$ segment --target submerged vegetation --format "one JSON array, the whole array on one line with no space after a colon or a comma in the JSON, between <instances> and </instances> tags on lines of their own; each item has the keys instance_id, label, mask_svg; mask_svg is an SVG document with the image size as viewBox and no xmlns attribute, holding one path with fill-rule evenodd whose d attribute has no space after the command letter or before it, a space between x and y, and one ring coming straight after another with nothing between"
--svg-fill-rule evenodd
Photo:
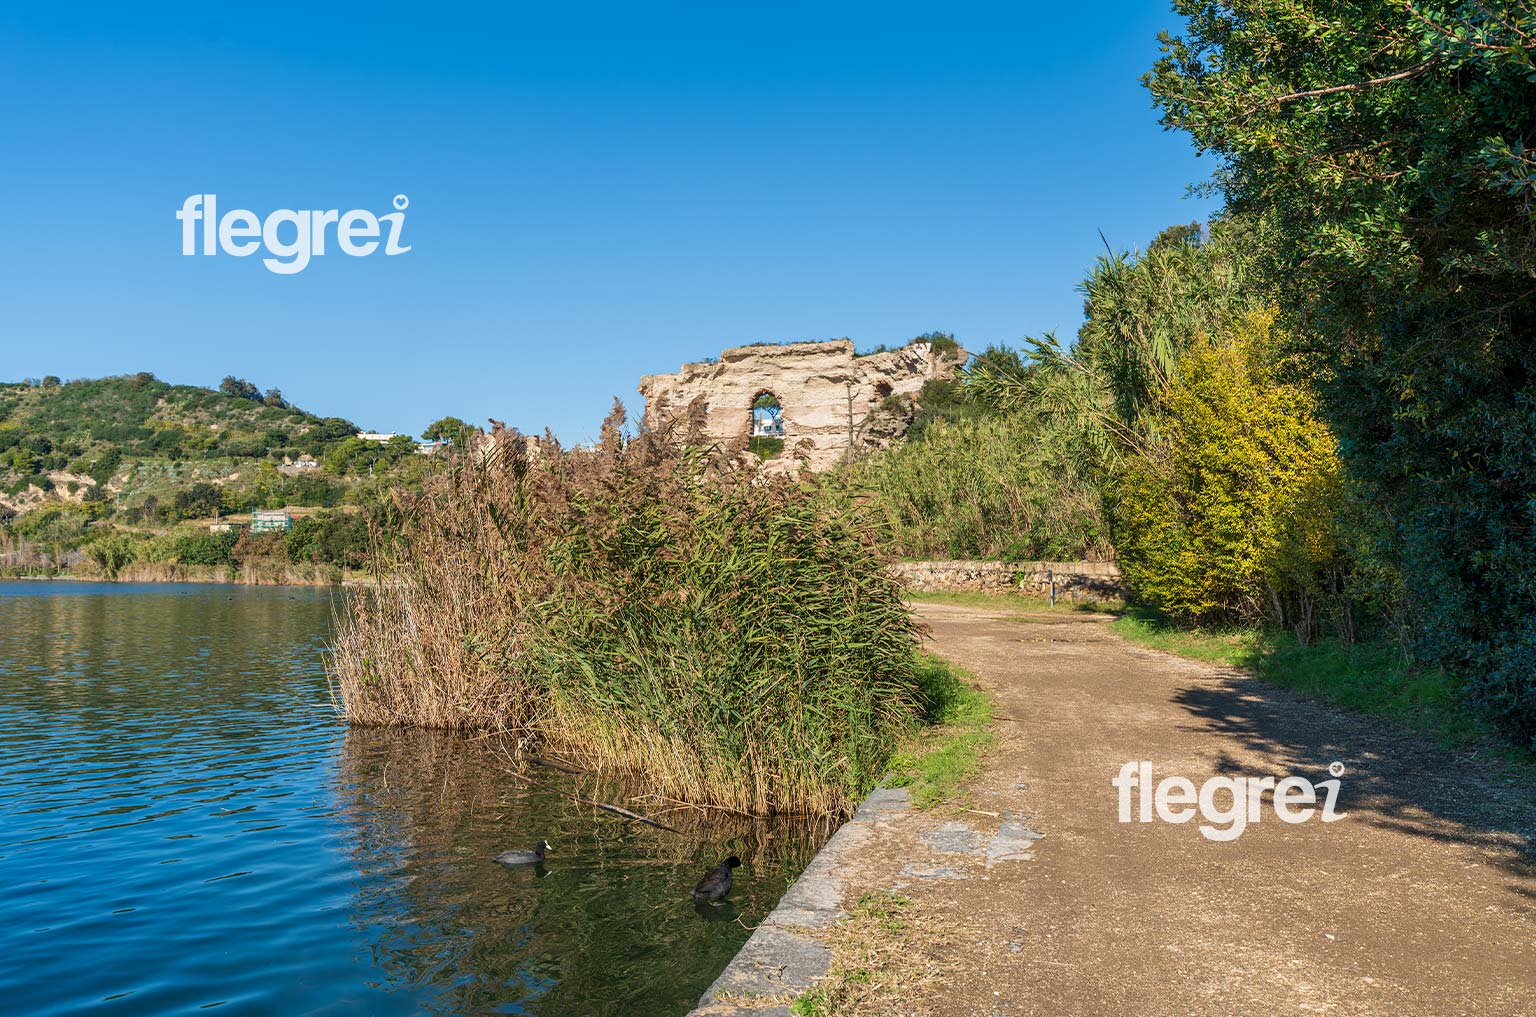
<instances>
[{"instance_id":1,"label":"submerged vegetation","mask_svg":"<svg viewBox=\"0 0 1536 1017\"><path fill-rule=\"evenodd\" d=\"M850 810L883 772L893 744L928 708L913 622L867 521L856 505L807 479L764 476L679 428L626 436L618 406L595 447L564 450L551 440L502 442L488 458L464 457L417 495L400 493L400 531L378 561L389 580L362 597L340 631L331 664L348 718L357 723L503 729L581 756L598 768L637 771L665 798L749 813L841 813Z\"/></svg>"}]
</instances>

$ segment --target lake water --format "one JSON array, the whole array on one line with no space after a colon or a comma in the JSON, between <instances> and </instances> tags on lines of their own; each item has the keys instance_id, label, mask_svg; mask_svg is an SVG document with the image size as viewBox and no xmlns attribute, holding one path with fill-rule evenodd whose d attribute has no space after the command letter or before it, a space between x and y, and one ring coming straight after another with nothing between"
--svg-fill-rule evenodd
<instances>
[{"instance_id":1,"label":"lake water","mask_svg":"<svg viewBox=\"0 0 1536 1017\"><path fill-rule=\"evenodd\" d=\"M667 813L682 835L628 823L508 778L493 744L439 732L349 729L336 718L320 658L332 626L332 593L325 590L177 585L0 582L0 1012L13 1015L320 1014L514 1014L659 1017L687 1012L818 847L825 833L794 825L737 824ZM707 867L732 852L746 861L725 907L696 906L686 894ZM556 846L539 869L505 870L490 859L501 850L530 847L543 836ZM542 770L540 781L581 781Z\"/></svg>"}]
</instances>

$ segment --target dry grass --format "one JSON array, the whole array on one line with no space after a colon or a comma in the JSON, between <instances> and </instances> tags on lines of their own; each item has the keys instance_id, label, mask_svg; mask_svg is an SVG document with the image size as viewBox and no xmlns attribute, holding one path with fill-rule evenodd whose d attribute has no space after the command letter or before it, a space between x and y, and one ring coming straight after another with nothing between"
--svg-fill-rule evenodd
<instances>
[{"instance_id":1,"label":"dry grass","mask_svg":"<svg viewBox=\"0 0 1536 1017\"><path fill-rule=\"evenodd\" d=\"M399 495L399 533L372 570L392 581L367 589L341 621L331 667L346 714L355 723L502 730L579 757L594 769L642 773L662 797L752 814L845 814L880 776L895 739L915 723L925 704L915 661L915 625L867 523L853 504L800 477L764 478L733 449L702 449L696 431L621 435L622 411L616 408L593 449L563 450L552 439L499 441L493 455L461 459L416 497Z\"/></svg>"},{"instance_id":2,"label":"dry grass","mask_svg":"<svg viewBox=\"0 0 1536 1017\"><path fill-rule=\"evenodd\" d=\"M929 1013L917 1000L924 998L928 987L941 984L952 973L934 956L947 937L945 930L931 925L910 899L888 891L864 893L827 937L833 956L830 971L820 982L793 1002L791 1012L798 1017L839 1017L916 1015Z\"/></svg>"}]
</instances>

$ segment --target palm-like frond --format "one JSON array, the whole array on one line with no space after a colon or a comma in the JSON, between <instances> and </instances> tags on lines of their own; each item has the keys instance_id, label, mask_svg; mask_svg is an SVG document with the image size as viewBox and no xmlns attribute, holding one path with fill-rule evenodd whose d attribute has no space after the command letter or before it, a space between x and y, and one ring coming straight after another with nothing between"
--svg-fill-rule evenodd
<instances>
[{"instance_id":1,"label":"palm-like frond","mask_svg":"<svg viewBox=\"0 0 1536 1017\"><path fill-rule=\"evenodd\" d=\"M1112 253L1098 259L1079 288L1085 298L1086 319L1074 348L1066 349L1054 333L1024 339L1028 362L981 359L966 372L965 381L972 396L1001 412L1025 412L1075 441L1085 455L1108 467L1129 455L1145 454L1156 436L1157 411L1172 380L1179 357L1196 339L1211 334L1246 306L1239 263L1221 243L1201 242L1193 229L1179 228L1156 240L1145 253Z\"/></svg>"}]
</instances>

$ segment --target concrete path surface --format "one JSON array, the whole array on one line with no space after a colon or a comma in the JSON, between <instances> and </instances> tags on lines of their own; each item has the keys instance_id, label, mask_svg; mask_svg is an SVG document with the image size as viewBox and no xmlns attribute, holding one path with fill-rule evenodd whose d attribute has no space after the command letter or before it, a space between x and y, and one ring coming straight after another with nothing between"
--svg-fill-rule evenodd
<instances>
[{"instance_id":1,"label":"concrete path surface","mask_svg":"<svg viewBox=\"0 0 1536 1017\"><path fill-rule=\"evenodd\" d=\"M949 973L916 983L900 1012L929 1015L1025 1015L1536 1014L1536 805L1530 788L1478 762L1354 715L1287 694L1254 679L1131 646L1114 635L1102 617L1064 612L1011 617L977 608L923 604L934 650L972 670L996 700L1001 736L969 798L974 810L888 814L836 867L845 894L898 887L930 933L912 945L926 965ZM1282 823L1267 796L1261 818L1229 843L1206 840L1193 822L1118 822L1119 794L1111 782L1127 761L1151 761L1154 781L1178 774L1198 785L1216 774L1329 779L1329 763L1343 765L1335 822Z\"/></svg>"}]
</instances>

